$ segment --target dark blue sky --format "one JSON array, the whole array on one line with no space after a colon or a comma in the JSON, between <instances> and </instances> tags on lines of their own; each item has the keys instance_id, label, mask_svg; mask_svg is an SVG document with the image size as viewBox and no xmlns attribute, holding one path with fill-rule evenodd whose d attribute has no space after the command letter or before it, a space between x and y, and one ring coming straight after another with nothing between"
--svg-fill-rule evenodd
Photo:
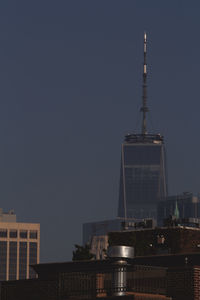
<instances>
[{"instance_id":1,"label":"dark blue sky","mask_svg":"<svg viewBox=\"0 0 200 300\"><path fill-rule=\"evenodd\" d=\"M169 184L170 194L185 191L200 191L199 181L200 159L199 119L200 103L199 61L200 45L199 33L200 27L200 1L105 0L56 1L44 0L26 1L14 0L0 2L0 191L1 207L6 210L14 208L19 221L41 222L41 261L53 261L70 260L74 243L81 243L82 223L116 217L117 208L120 155L120 149L124 134L133 130L140 130L140 108L142 88L143 32L148 31L148 102L151 112L149 125L149 131L164 133L167 149Z\"/></svg>"}]
</instances>

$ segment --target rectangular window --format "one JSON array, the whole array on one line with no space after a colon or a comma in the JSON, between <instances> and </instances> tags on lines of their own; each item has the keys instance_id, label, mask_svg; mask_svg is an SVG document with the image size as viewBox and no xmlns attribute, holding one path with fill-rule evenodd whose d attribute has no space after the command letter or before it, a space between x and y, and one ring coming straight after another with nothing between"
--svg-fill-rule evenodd
<instances>
[{"instance_id":1,"label":"rectangular window","mask_svg":"<svg viewBox=\"0 0 200 300\"><path fill-rule=\"evenodd\" d=\"M17 230L10 230L10 236L9 234L10 238L17 238Z\"/></svg>"},{"instance_id":2,"label":"rectangular window","mask_svg":"<svg viewBox=\"0 0 200 300\"><path fill-rule=\"evenodd\" d=\"M7 237L7 229L0 229L0 237Z\"/></svg>"},{"instance_id":3,"label":"rectangular window","mask_svg":"<svg viewBox=\"0 0 200 300\"><path fill-rule=\"evenodd\" d=\"M0 267L1 265L0 272L0 281L6 280L6 274L7 258L7 242L5 241L0 241Z\"/></svg>"},{"instance_id":4,"label":"rectangular window","mask_svg":"<svg viewBox=\"0 0 200 300\"><path fill-rule=\"evenodd\" d=\"M20 242L19 245L19 279L26 279L27 263L27 243L25 242Z\"/></svg>"},{"instance_id":5,"label":"rectangular window","mask_svg":"<svg viewBox=\"0 0 200 300\"><path fill-rule=\"evenodd\" d=\"M29 278L36 278L36 273L31 266L32 265L37 264L37 243L35 242L30 242L29 245L29 266L30 264L29 273Z\"/></svg>"},{"instance_id":6,"label":"rectangular window","mask_svg":"<svg viewBox=\"0 0 200 300\"><path fill-rule=\"evenodd\" d=\"M9 247L9 280L16 280L17 261L17 242L10 242Z\"/></svg>"},{"instance_id":7,"label":"rectangular window","mask_svg":"<svg viewBox=\"0 0 200 300\"><path fill-rule=\"evenodd\" d=\"M27 230L21 230L20 233L20 238L27 238Z\"/></svg>"},{"instance_id":8,"label":"rectangular window","mask_svg":"<svg viewBox=\"0 0 200 300\"><path fill-rule=\"evenodd\" d=\"M37 239L37 231L33 230L31 230L30 233L30 239Z\"/></svg>"}]
</instances>

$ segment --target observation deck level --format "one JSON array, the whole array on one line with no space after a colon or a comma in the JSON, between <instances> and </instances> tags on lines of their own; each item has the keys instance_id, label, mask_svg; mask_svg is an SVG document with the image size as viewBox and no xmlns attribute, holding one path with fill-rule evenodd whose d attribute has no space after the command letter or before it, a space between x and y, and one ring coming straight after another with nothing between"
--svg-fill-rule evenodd
<instances>
[{"instance_id":1,"label":"observation deck level","mask_svg":"<svg viewBox=\"0 0 200 300\"><path fill-rule=\"evenodd\" d=\"M125 135L125 139L124 141L128 143L142 143L163 144L164 142L164 137L162 135L158 134L136 134L133 133Z\"/></svg>"}]
</instances>

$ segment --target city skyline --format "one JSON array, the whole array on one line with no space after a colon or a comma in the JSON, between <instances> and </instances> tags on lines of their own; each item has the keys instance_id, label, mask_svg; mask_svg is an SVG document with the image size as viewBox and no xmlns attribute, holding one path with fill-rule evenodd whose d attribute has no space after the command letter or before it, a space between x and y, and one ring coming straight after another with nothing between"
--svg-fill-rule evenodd
<instances>
[{"instance_id":1,"label":"city skyline","mask_svg":"<svg viewBox=\"0 0 200 300\"><path fill-rule=\"evenodd\" d=\"M192 0L191 4L184 0L180 4L170 0L166 3L142 1L69 1L56 4L52 1L43 1L31 3L13 1L0 4L1 21L0 72L1 85L0 94L0 117L1 149L0 156L1 206L5 211L14 208L20 222L35 222L41 224L41 262L70 260L74 243L81 243L82 223L105 219L110 219L116 216L117 210L121 143L125 134L140 129L141 84L142 48L143 32L147 31L150 50L148 59L149 63L148 101L151 108L150 128L158 130L165 137L170 195L186 191L199 192L199 178L198 180L200 143L198 139L199 129L198 113L200 108L198 86L199 68L197 59L200 48L198 37L200 23L199 16L200 4Z\"/></svg>"}]
</instances>

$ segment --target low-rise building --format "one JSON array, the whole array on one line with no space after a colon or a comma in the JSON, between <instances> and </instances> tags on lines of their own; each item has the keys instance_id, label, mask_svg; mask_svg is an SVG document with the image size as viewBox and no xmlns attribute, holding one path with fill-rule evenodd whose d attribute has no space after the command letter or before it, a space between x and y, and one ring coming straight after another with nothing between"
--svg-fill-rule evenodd
<instances>
[{"instance_id":1,"label":"low-rise building","mask_svg":"<svg viewBox=\"0 0 200 300\"><path fill-rule=\"evenodd\" d=\"M153 219L149 219L139 220L133 219L118 218L111 220L107 220L96 222L84 223L83 226L83 245L88 244L89 244L91 249L91 253L94 254L96 259L104 259L105 257L105 251L107 250L108 246L108 233L110 232L132 230L138 230L142 228L154 228L155 226L155 220Z\"/></svg>"},{"instance_id":2,"label":"low-rise building","mask_svg":"<svg viewBox=\"0 0 200 300\"><path fill-rule=\"evenodd\" d=\"M21 223L16 221L16 216L12 210L8 213L3 213L2 208L0 211L0 281L7 280L15 280L22 279L35 278L36 274L34 270L29 266L33 264L39 263L40 251L40 224L32 223Z\"/></svg>"},{"instance_id":3,"label":"low-rise building","mask_svg":"<svg viewBox=\"0 0 200 300\"><path fill-rule=\"evenodd\" d=\"M157 227L153 229L148 229L132 230L120 232L109 232L109 245L113 246L116 245L124 245L134 247L136 256L145 256L163 254L177 254L192 253L196 253L200 254L200 228L196 228L183 226L177 226L173 227Z\"/></svg>"}]
</instances>

